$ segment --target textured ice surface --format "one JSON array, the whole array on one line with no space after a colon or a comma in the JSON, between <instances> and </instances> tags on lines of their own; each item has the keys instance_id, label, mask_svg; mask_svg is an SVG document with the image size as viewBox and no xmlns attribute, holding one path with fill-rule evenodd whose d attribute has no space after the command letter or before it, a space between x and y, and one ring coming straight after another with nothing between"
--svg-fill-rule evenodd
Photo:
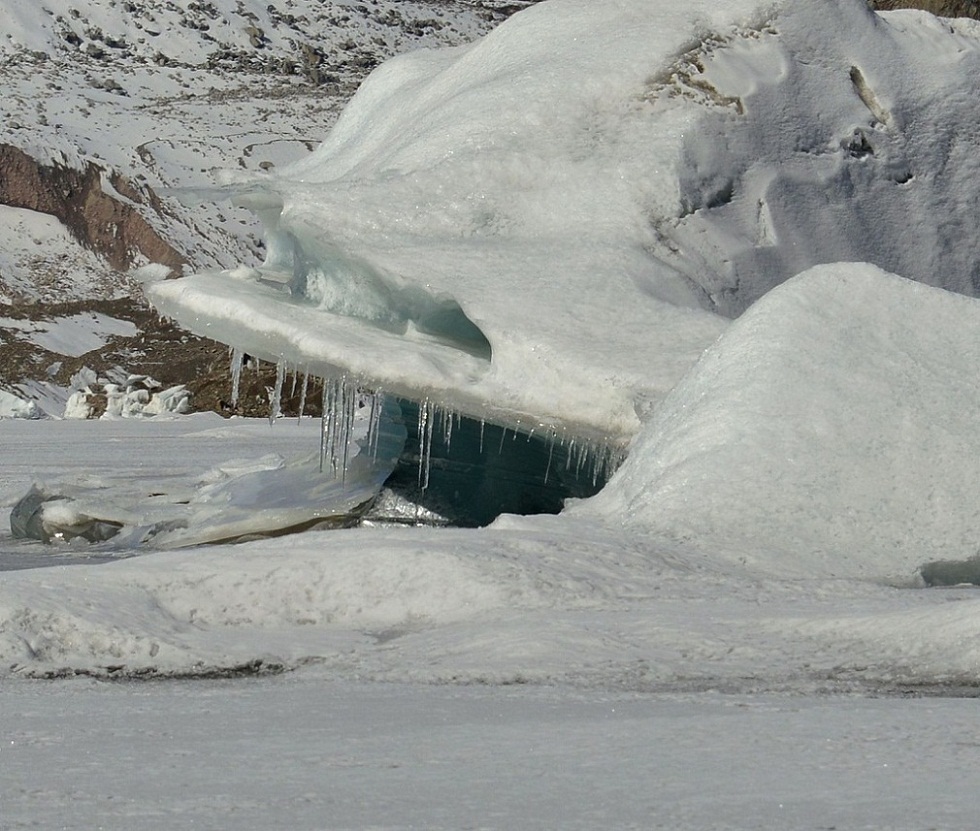
<instances>
[{"instance_id":1,"label":"textured ice surface","mask_svg":"<svg viewBox=\"0 0 980 831\"><path fill-rule=\"evenodd\" d=\"M286 460L275 452L259 458L228 460L210 470L198 471L198 478L144 475L134 482L129 477L70 478L34 486L12 507L11 527L14 537L65 542L78 538L107 543L104 549L127 554L137 547L178 548L211 542L272 536L313 527L334 527L350 524L376 496L400 456L406 437L404 425L392 417L380 419L383 403L379 401L376 421L366 412L352 411L346 424L337 431L326 462L315 453Z\"/></svg>"}]
</instances>

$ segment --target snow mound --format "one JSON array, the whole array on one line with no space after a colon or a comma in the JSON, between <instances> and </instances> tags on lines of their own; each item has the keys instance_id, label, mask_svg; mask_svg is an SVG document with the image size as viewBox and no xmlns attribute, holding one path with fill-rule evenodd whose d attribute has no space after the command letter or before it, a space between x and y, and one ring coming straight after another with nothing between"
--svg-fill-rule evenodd
<instances>
[{"instance_id":1,"label":"snow mound","mask_svg":"<svg viewBox=\"0 0 980 831\"><path fill-rule=\"evenodd\" d=\"M728 554L765 573L894 579L909 578L928 560L966 560L980 547L980 509L974 492L980 475L980 302L899 278L868 264L817 266L766 295L732 325L670 396L637 440L626 462L603 492L581 508L695 543L700 549Z\"/></svg>"},{"instance_id":2,"label":"snow mound","mask_svg":"<svg viewBox=\"0 0 980 831\"><path fill-rule=\"evenodd\" d=\"M969 224L980 209L980 139L972 127L980 116L980 29L970 21L941 22L917 13L874 14L863 0L694 2L564 0L533 5L469 47L411 53L386 62L367 79L317 152L268 176L231 177L225 191L239 204L252 208L265 222L269 254L261 268L207 274L149 285L152 302L187 326L265 358L340 376L497 423L624 440L635 433L651 403L661 400L726 323L773 286L815 263L865 260L908 277L972 294L977 288L978 244Z\"/></svg>"}]
</instances>

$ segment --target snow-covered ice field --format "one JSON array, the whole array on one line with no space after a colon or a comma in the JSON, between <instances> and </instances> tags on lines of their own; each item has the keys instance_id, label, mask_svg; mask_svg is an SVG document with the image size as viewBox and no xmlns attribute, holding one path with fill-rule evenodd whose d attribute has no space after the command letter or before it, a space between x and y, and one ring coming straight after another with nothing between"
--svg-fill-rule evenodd
<instances>
[{"instance_id":1,"label":"snow-covered ice field","mask_svg":"<svg viewBox=\"0 0 980 831\"><path fill-rule=\"evenodd\" d=\"M535 829L973 829L980 806L976 785L980 749L974 700L832 698L789 696L661 695L584 691L558 687L424 687L415 685L340 683L306 675L260 680L130 685L85 681L6 684L0 712L0 828L163 829Z\"/></svg>"},{"instance_id":2,"label":"snow-covered ice field","mask_svg":"<svg viewBox=\"0 0 980 831\"><path fill-rule=\"evenodd\" d=\"M167 550L171 545L126 547L125 540L174 541L147 505L164 493L193 531L214 520L208 501L244 514L304 493L298 468L236 480L252 459L316 453L318 426L198 417L88 423L0 421L0 503L13 507L37 479L79 500L50 504L50 518L114 517L124 530L108 543L37 544L0 535L1 827L393 828L975 828L979 743L973 717L979 666L980 307L976 267L978 25L905 12L877 16L860 0L664 4L653 0L554 0L517 14L475 45L409 54L382 65L361 87L321 148L291 166L225 174L217 191L258 214L266 229L266 260L146 285L158 309L244 353L332 380L347 413L355 384L418 401L420 484L429 478L421 428L441 412L623 454L623 464L598 495L570 503L559 516L502 516L485 528L362 527Z\"/></svg>"},{"instance_id":3,"label":"snow-covered ice field","mask_svg":"<svg viewBox=\"0 0 980 831\"><path fill-rule=\"evenodd\" d=\"M822 574L771 576L713 559L711 552L597 519L601 506L582 519L586 504L561 517L507 518L488 529L369 529L317 532L244 544L147 553L115 563L90 560L90 547L48 546L0 537L3 563L21 570L0 572L0 829L21 828L598 828L975 828L980 742L975 717L975 588L923 588ZM251 450L305 453L316 426L195 416L169 419L74 422L0 421L4 460L0 493L8 505L38 478L78 477L184 479Z\"/></svg>"}]
</instances>

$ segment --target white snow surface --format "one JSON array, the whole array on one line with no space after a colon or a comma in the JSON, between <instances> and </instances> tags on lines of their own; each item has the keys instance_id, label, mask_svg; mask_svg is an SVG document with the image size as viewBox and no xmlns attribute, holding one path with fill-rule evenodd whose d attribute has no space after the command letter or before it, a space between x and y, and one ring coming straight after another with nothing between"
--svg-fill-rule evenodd
<instances>
[{"instance_id":1,"label":"white snow surface","mask_svg":"<svg viewBox=\"0 0 980 831\"><path fill-rule=\"evenodd\" d=\"M291 677L254 682L128 685L76 681L7 686L0 716L4 824L11 828L172 829L175 825L247 831L284 827L295 829L535 829L658 828L705 830L809 828L862 829L973 829L978 810L976 701L599 693L553 688L429 687L340 683Z\"/></svg>"},{"instance_id":2,"label":"white snow surface","mask_svg":"<svg viewBox=\"0 0 980 831\"><path fill-rule=\"evenodd\" d=\"M866 260L906 277L970 294L975 292L976 236L968 226L979 209L977 132L980 29L969 21L943 22L915 12L876 15L863 1L666 3L655 0L552 0L521 11L472 46L400 55L368 77L318 151L268 176L236 175L225 180L228 194L264 219L269 253L262 268L204 274L149 286L151 301L186 325L264 357L338 375L505 424L625 441L727 323L768 290L814 263Z\"/></svg>"},{"instance_id":3,"label":"white snow surface","mask_svg":"<svg viewBox=\"0 0 980 831\"><path fill-rule=\"evenodd\" d=\"M626 463L603 492L555 517L502 517L485 530L360 528L139 557L97 568L83 566L8 574L0 590L0 665L9 673L43 674L62 671L186 674L261 660L279 667L323 666L334 676L406 681L520 681L650 689L703 688L794 690L974 684L980 660L975 589L926 589L917 567L934 560L972 561L979 518L970 487L977 479L980 391L974 372L980 353L980 302L899 278L867 265L820 266L769 293L727 331L683 380L640 434ZM11 448L37 424L12 421L1 424ZM180 421L145 428L181 431Z\"/></svg>"},{"instance_id":4,"label":"white snow surface","mask_svg":"<svg viewBox=\"0 0 980 831\"><path fill-rule=\"evenodd\" d=\"M980 301L899 278L868 264L817 266L771 291L734 322L669 396L640 435L613 483L577 513L601 515L731 554L740 565L770 574L901 580L926 560L960 560L980 554L980 511L975 492L980 476L980 377Z\"/></svg>"}]
</instances>

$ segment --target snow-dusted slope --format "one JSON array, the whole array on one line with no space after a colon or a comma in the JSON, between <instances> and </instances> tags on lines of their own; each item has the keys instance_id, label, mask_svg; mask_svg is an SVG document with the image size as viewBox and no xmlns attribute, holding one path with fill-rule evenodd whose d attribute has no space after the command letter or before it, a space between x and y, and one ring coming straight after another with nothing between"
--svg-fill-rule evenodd
<instances>
[{"instance_id":1,"label":"snow-dusted slope","mask_svg":"<svg viewBox=\"0 0 980 831\"><path fill-rule=\"evenodd\" d=\"M861 0L665 4L659 0L554 0L521 12L470 48L405 55L375 70L316 153L267 177L240 177L227 192L264 218L269 249L264 268L205 275L152 286L152 301L187 325L260 355L336 375L511 425L624 440L725 326L722 316L738 313L771 287L813 263L868 260L910 278L972 293L978 243L968 227L980 207L977 136L980 29L971 21L945 22L914 11L878 16Z\"/></svg>"},{"instance_id":2,"label":"snow-dusted slope","mask_svg":"<svg viewBox=\"0 0 980 831\"><path fill-rule=\"evenodd\" d=\"M160 354L181 337L174 327L154 325L148 334L139 285L129 272L148 262L161 263L176 273L258 260L263 254L256 221L247 211L205 201L181 203L169 194L172 187L211 185L218 167L257 171L300 158L322 140L344 103L371 68L399 51L469 42L526 2L401 0L355 3L344 0L285 0L281 3L148 0L75 4L58 0L0 0L0 82L4 91L4 117L0 123L0 304L12 304L3 316L25 322L66 314L48 304L74 303L73 311L118 313L121 299L134 299L129 317L151 341L161 334L164 342L148 349L137 340L115 347L129 356L88 355L78 362L99 372L159 373L158 360L186 366L171 383L193 382L216 356L195 340L182 355ZM27 343L19 329L0 325L0 387L18 397L22 410L32 403L52 415L60 415L74 368L50 379L48 370L63 358ZM37 390L54 382L59 404ZM209 407L215 396L203 393L200 406Z\"/></svg>"}]
</instances>

